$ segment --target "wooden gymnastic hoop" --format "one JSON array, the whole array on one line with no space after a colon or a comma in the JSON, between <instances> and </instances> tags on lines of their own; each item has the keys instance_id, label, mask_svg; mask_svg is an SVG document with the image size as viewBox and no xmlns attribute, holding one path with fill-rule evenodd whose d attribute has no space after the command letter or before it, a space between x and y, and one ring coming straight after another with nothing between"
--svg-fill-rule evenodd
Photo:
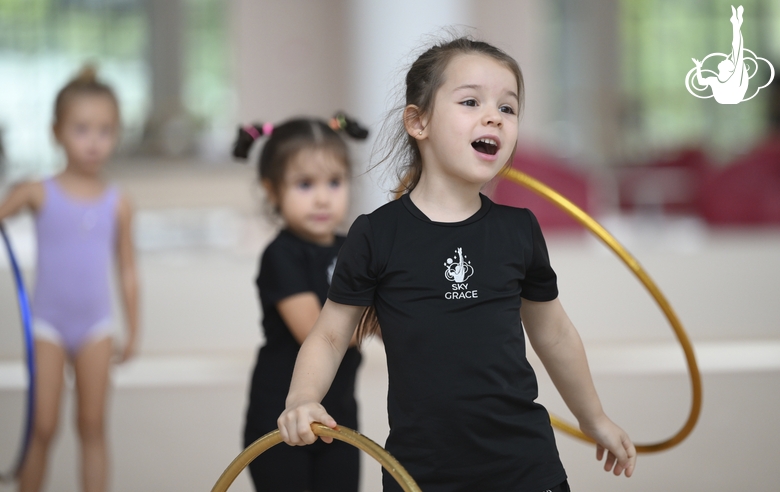
<instances>
[{"instance_id":1,"label":"wooden gymnastic hoop","mask_svg":"<svg viewBox=\"0 0 780 492\"><path fill-rule=\"evenodd\" d=\"M689 415L683 427L674 435L666 440L649 444L636 444L636 450L640 453L658 452L675 446L684 440L692 431L699 417L702 403L702 386L701 377L693 349L686 332L671 306L659 289L635 258L608 232L596 221L581 209L557 192L534 178L512 168L506 168L502 173L502 177L530 189L553 203L580 223L612 250L635 275L645 287L661 309L669 322L685 354L692 390L692 403ZM552 425L573 436L589 442L594 441L573 425L551 414Z\"/></svg>"},{"instance_id":2,"label":"wooden gymnastic hoop","mask_svg":"<svg viewBox=\"0 0 780 492\"><path fill-rule=\"evenodd\" d=\"M318 422L310 424L315 435L323 437L331 437L349 444L362 450L371 456L385 468L396 480L405 492L422 492L419 487L399 462L380 446L368 438L354 430L340 426L333 428L328 427ZM277 429L261 437L249 446L235 458L222 474L212 489L212 492L225 492L244 468L245 468L258 456L270 448L282 442L280 431Z\"/></svg>"}]
</instances>

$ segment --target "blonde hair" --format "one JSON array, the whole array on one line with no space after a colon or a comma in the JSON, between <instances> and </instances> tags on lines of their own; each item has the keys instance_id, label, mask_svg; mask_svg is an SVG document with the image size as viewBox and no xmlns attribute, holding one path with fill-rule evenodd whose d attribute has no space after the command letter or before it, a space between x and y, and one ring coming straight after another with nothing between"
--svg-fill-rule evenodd
<instances>
[{"instance_id":1,"label":"blonde hair","mask_svg":"<svg viewBox=\"0 0 780 492\"><path fill-rule=\"evenodd\" d=\"M58 93L55 100L54 113L54 124L57 125L63 120L68 103L77 96L86 95L104 96L109 98L113 103L119 116L119 107L117 98L112 88L106 84L97 79L97 71L95 65L87 64L81 69L79 73L64 86Z\"/></svg>"}]
</instances>

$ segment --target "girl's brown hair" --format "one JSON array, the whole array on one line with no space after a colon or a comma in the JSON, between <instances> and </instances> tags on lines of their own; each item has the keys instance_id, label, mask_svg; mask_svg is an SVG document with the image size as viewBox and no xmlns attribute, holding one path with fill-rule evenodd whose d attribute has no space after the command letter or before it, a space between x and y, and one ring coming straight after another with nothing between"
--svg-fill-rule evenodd
<instances>
[{"instance_id":1,"label":"girl's brown hair","mask_svg":"<svg viewBox=\"0 0 780 492\"><path fill-rule=\"evenodd\" d=\"M503 65L512 72L517 81L517 92L522 110L524 94L524 82L521 70L516 60L502 50L486 42L474 40L465 36L434 45L421 54L412 64L405 77L405 91L403 103L391 111L383 129L384 141L379 147L380 158L375 167L389 161L396 166L398 185L393 191L396 195L409 192L414 189L419 181L422 170L421 156L416 140L407 133L403 119L403 110L407 105L416 105L421 115L431 115L436 93L444 82L444 73L451 60L456 56L474 54L490 57Z\"/></svg>"},{"instance_id":2,"label":"girl's brown hair","mask_svg":"<svg viewBox=\"0 0 780 492\"><path fill-rule=\"evenodd\" d=\"M297 154L305 149L325 150L331 152L339 161L343 162L347 171L351 170L348 148L346 143L340 134L343 133L352 138L362 140L367 138L369 132L355 120L339 112L329 122L313 118L294 118L277 125L266 123L257 123L239 128L233 147L233 156L243 160L247 159L255 141L263 136L268 137L260 153L257 165L258 179L269 183L275 193L279 193L286 171L288 162Z\"/></svg>"},{"instance_id":3,"label":"girl's brown hair","mask_svg":"<svg viewBox=\"0 0 780 492\"><path fill-rule=\"evenodd\" d=\"M403 104L390 112L391 117L402 112L407 105L416 105L421 115L428 115L432 114L436 93L444 82L444 73L451 60L458 55L466 55L475 54L489 57L502 64L513 73L517 81L517 92L521 109L524 96L524 83L522 73L516 60L500 49L488 43L464 36L434 45L421 54L412 64L405 77L405 96ZM388 161L397 164L398 184L393 191L396 196L413 191L418 183L422 172L422 159L416 139L408 134L402 116L392 127L388 127L389 117L383 129L385 135L384 142L379 148L380 158L376 166ZM374 306L370 306L364 313L358 326L357 338L359 342L380 330Z\"/></svg>"},{"instance_id":4,"label":"girl's brown hair","mask_svg":"<svg viewBox=\"0 0 780 492\"><path fill-rule=\"evenodd\" d=\"M90 65L85 65L80 72L59 91L55 99L54 116L54 122L55 126L62 122L66 112L67 106L75 97L83 95L105 96L112 101L117 111L117 116L119 116L119 105L115 93L111 87L97 79L96 67Z\"/></svg>"}]
</instances>

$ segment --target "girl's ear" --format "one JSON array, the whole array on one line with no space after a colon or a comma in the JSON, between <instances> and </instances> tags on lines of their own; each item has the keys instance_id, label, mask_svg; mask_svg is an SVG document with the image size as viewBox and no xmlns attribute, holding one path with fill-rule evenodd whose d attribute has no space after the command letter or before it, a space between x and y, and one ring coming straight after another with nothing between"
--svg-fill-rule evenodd
<instances>
[{"instance_id":1,"label":"girl's ear","mask_svg":"<svg viewBox=\"0 0 780 492\"><path fill-rule=\"evenodd\" d=\"M425 130L427 126L427 121L418 106L409 104L405 107L403 113L403 119L405 128L408 134L414 138L420 140L425 136Z\"/></svg>"},{"instance_id":2,"label":"girl's ear","mask_svg":"<svg viewBox=\"0 0 780 492\"><path fill-rule=\"evenodd\" d=\"M272 183L270 179L266 178L261 180L261 184L266 194L268 200L274 207L274 209L278 208L279 204L278 197L275 188Z\"/></svg>"}]
</instances>

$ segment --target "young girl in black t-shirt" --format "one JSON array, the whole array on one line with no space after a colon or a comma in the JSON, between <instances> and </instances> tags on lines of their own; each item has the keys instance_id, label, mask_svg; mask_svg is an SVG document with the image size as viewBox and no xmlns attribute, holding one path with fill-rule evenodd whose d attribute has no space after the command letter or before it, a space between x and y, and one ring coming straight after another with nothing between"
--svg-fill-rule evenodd
<instances>
[{"instance_id":1,"label":"young girl in black t-shirt","mask_svg":"<svg viewBox=\"0 0 780 492\"><path fill-rule=\"evenodd\" d=\"M537 380L526 358L523 329L583 432L597 442L597 459L606 456L605 471L632 476L637 452L628 435L605 415L593 384L581 340L558 300L557 283L537 221L530 211L494 204L479 191L511 162L517 139L518 118L523 98L523 79L516 60L489 44L461 38L429 48L413 63L406 77L406 98L395 151L403 166L401 197L356 220L342 248L326 302L297 360L285 410L277 420L284 441L295 446L316 441L309 424L315 420L334 427L339 419L323 399L359 322L359 338L378 321L387 353L389 434L386 446L426 492L480 491L501 492L568 491L565 472L558 455L547 411L537 403ZM391 477L385 473L385 490L400 490Z\"/></svg>"},{"instance_id":2,"label":"young girl in black t-shirt","mask_svg":"<svg viewBox=\"0 0 780 492\"><path fill-rule=\"evenodd\" d=\"M296 357L301 343L306 339L325 301L337 255L345 239L335 232L347 212L350 168L346 143L336 132L342 130L352 137L364 139L368 132L340 113L328 123L315 119L294 119L277 126L269 124L240 127L233 153L235 157L246 158L254 141L262 136L268 137L260 155L258 167L260 181L272 206L285 225L263 253L256 282L263 314L263 326L266 342L259 351L251 383L244 435L245 447L276 427L276 419L284 407ZM331 446L319 443L311 448L274 447L250 464L251 476L257 491L301 492L308 491L357 491L359 478L359 451L341 442ZM362 357L355 347L347 349L330 390L323 399L337 418L348 426L357 426L357 410L354 394L355 376Z\"/></svg>"}]
</instances>

